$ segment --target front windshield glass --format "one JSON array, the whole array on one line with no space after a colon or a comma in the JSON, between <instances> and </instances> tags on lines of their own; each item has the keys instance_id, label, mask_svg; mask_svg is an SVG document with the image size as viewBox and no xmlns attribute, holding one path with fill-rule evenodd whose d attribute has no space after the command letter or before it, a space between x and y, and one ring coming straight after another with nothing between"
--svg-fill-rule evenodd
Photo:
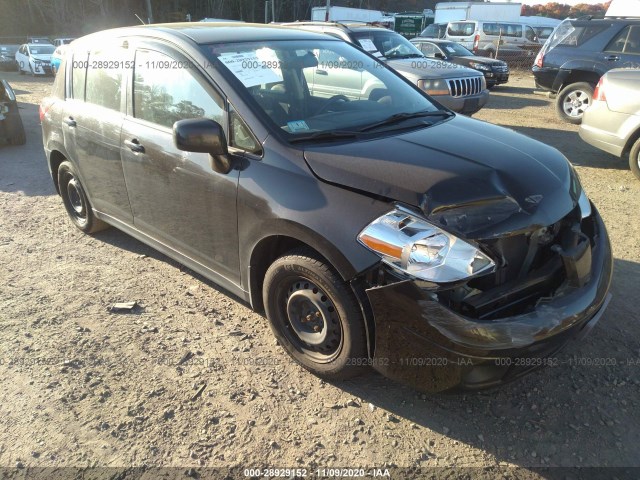
<instances>
[{"instance_id":1,"label":"front windshield glass","mask_svg":"<svg viewBox=\"0 0 640 480\"><path fill-rule=\"evenodd\" d=\"M392 115L422 112L436 112L437 108L423 94L412 88L382 64L348 43L334 40L318 41L285 40L206 45L202 47L210 59L228 76L234 77L237 88L246 89L254 101L254 107L263 111L276 126L292 136L305 136L316 133L359 130L387 119Z\"/></svg>"},{"instance_id":2,"label":"front windshield glass","mask_svg":"<svg viewBox=\"0 0 640 480\"><path fill-rule=\"evenodd\" d=\"M457 43L452 42L448 43L442 44L439 46L449 55L454 57L463 56L473 56L474 54L464 47Z\"/></svg>"},{"instance_id":3,"label":"front windshield glass","mask_svg":"<svg viewBox=\"0 0 640 480\"><path fill-rule=\"evenodd\" d=\"M30 47L29 49L31 54L34 55L48 55L52 54L55 48L56 47L50 46L40 46L36 47Z\"/></svg>"},{"instance_id":4,"label":"front windshield glass","mask_svg":"<svg viewBox=\"0 0 640 480\"><path fill-rule=\"evenodd\" d=\"M406 38L399 34L388 30L381 29L379 30L373 30L357 32L353 35L364 50L378 57L382 56L388 59L408 58L423 57L422 53L410 42Z\"/></svg>"}]
</instances>

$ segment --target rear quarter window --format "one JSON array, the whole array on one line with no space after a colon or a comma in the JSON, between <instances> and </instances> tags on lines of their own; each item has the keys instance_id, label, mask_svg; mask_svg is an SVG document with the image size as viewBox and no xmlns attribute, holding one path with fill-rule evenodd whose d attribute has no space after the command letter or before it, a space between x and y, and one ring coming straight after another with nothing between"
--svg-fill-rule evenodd
<instances>
[{"instance_id":1,"label":"rear quarter window","mask_svg":"<svg viewBox=\"0 0 640 480\"><path fill-rule=\"evenodd\" d=\"M86 76L86 91L85 98L86 102L107 108L112 110L119 111L120 109L122 94L122 83L125 62L124 53L121 49L93 50L89 55L88 66Z\"/></svg>"},{"instance_id":2,"label":"rear quarter window","mask_svg":"<svg viewBox=\"0 0 640 480\"><path fill-rule=\"evenodd\" d=\"M576 47L582 45L593 37L607 29L608 25L591 25L587 26L575 26L575 29L560 42L559 45Z\"/></svg>"}]
</instances>

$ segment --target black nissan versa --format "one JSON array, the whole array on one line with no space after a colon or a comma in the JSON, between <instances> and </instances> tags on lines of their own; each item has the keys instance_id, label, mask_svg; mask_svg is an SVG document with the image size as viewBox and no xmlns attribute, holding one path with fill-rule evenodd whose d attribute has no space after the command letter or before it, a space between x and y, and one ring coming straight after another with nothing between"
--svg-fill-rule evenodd
<instances>
[{"instance_id":1,"label":"black nissan versa","mask_svg":"<svg viewBox=\"0 0 640 480\"><path fill-rule=\"evenodd\" d=\"M454 114L363 50L329 36L274 26L191 23L134 27L93 34L75 42L61 65L51 96L41 104L44 145L52 178L74 225L88 234L113 225L188 266L265 312L278 341L299 364L327 379L347 378L371 366L388 376L427 391L487 387L511 380L543 364L570 339L586 334L600 318L608 303L612 264L610 245L601 217L585 195L573 167L559 151L507 129ZM322 68L346 68L361 72L363 83L336 84L330 97L313 83L319 55L338 59Z\"/></svg>"}]
</instances>

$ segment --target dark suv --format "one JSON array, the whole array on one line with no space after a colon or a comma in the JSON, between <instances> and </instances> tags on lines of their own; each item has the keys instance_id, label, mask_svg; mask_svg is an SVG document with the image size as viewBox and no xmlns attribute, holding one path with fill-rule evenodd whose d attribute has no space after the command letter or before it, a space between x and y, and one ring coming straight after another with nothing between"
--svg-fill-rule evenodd
<instances>
[{"instance_id":1,"label":"dark suv","mask_svg":"<svg viewBox=\"0 0 640 480\"><path fill-rule=\"evenodd\" d=\"M289 28L248 24L188 23L133 27L94 34L69 44L50 95L41 106L44 148L54 184L74 225L89 234L113 225L205 276L265 313L276 338L293 359L317 375L333 380L352 376L371 366L389 376L429 391L488 387L510 380L550 361L550 356L571 339L587 333L606 309L612 269L611 249L602 219L583 191L574 168L559 151L513 131L456 114L432 101L423 91L361 49L333 37ZM363 78L341 77L329 99L312 81L323 57L334 57L361 70ZM375 89L362 88L374 78Z\"/></svg>"},{"instance_id":2,"label":"dark suv","mask_svg":"<svg viewBox=\"0 0 640 480\"><path fill-rule=\"evenodd\" d=\"M608 19L592 19L566 20L560 24L548 39L538 55L532 68L537 87L547 90L557 95L556 102L556 110L561 119L576 124L581 123L584 111L591 103L594 89L601 76L609 70L615 68L640 68L640 18L610 18Z\"/></svg>"}]
</instances>

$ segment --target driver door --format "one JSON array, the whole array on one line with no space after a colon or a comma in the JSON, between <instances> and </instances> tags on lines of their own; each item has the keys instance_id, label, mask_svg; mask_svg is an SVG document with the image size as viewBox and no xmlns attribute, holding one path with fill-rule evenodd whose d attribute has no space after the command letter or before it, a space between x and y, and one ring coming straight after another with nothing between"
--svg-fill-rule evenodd
<instances>
[{"instance_id":1,"label":"driver door","mask_svg":"<svg viewBox=\"0 0 640 480\"><path fill-rule=\"evenodd\" d=\"M236 200L239 171L234 169L226 175L213 171L209 154L182 151L175 148L171 126L178 120L203 117L215 120L224 127L226 123L225 99L196 68L182 68L178 66L193 64L177 52L159 46L158 50L142 47L137 49L133 71L129 86L132 90L130 105L122 127L121 152L129 196L136 228L191 259L218 273L235 284L239 284L239 268Z\"/></svg>"}]
</instances>

